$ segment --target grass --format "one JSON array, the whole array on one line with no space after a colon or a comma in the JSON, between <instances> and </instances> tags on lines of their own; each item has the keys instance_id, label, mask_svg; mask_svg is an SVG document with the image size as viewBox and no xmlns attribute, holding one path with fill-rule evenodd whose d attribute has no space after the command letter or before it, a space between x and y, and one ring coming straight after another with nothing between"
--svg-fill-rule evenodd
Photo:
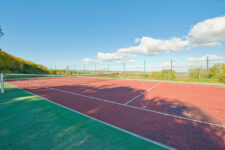
<instances>
[{"instance_id":1,"label":"grass","mask_svg":"<svg viewBox=\"0 0 225 150\"><path fill-rule=\"evenodd\" d=\"M101 123L64 108L56 105L24 91L6 84L5 85L6 89L5 94L0 94L0 149L8 150L15 149L54 149L58 150L63 149L112 149L149 149L153 150L166 149L159 146L126 133Z\"/></svg>"}]
</instances>

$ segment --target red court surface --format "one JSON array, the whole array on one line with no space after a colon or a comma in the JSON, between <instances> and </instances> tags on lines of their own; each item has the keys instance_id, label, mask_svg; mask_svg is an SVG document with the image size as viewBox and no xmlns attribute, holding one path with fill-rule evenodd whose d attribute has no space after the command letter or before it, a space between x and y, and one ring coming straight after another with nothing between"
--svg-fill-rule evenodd
<instances>
[{"instance_id":1,"label":"red court surface","mask_svg":"<svg viewBox=\"0 0 225 150\"><path fill-rule=\"evenodd\" d=\"M88 78L78 78L72 77L70 78L31 79L30 80L16 81L8 81L8 83L23 89L54 102L75 110L92 117L115 126L134 133L149 139L177 149L218 149L224 149L225 145L225 85L212 85L190 84L178 83L156 82L145 81L123 80L110 79Z\"/></svg>"}]
</instances>

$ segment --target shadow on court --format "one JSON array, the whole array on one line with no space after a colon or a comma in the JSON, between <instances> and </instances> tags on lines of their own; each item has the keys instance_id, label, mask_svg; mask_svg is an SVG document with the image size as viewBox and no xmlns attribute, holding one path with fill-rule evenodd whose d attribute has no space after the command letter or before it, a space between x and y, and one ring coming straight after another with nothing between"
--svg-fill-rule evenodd
<instances>
[{"instance_id":1,"label":"shadow on court","mask_svg":"<svg viewBox=\"0 0 225 150\"><path fill-rule=\"evenodd\" d=\"M127 149L132 150L149 148L150 149L162 150L166 149L154 144L153 144L110 127L71 111L57 106L54 104L47 102L40 98L13 87L7 85L7 89L5 93L0 95L0 148L5 150L10 149L77 149L81 150L94 149Z\"/></svg>"},{"instance_id":2,"label":"shadow on court","mask_svg":"<svg viewBox=\"0 0 225 150\"><path fill-rule=\"evenodd\" d=\"M167 116L161 114L121 105L132 98L144 92L144 90L139 90L125 86L117 87L111 87L108 85L97 86L79 85L51 86L52 89L41 87L28 86L21 83L12 82L11 83L28 91L70 108L78 111L103 121L137 134L147 138L178 149L205 149L203 150L211 149L222 150L225 146L225 128L212 125L204 124L191 120L180 119L176 117ZM194 119L206 122L220 123L219 122L196 107L186 105L180 102L179 99L170 99L162 97L156 97L148 99L143 96L136 105L133 101L130 105L141 108L144 108L160 112L171 114L189 119ZM104 99L113 102L120 103L122 104L115 104L99 100L94 98ZM54 90L58 89L62 91ZM71 94L76 93L78 94Z\"/></svg>"}]
</instances>

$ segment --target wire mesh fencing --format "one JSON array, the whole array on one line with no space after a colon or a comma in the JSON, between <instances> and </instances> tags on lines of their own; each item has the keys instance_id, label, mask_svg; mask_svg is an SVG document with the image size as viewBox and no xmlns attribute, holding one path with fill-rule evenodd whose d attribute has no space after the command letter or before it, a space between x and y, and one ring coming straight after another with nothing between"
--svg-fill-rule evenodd
<instances>
[{"instance_id":1,"label":"wire mesh fencing","mask_svg":"<svg viewBox=\"0 0 225 150\"><path fill-rule=\"evenodd\" d=\"M132 62L132 63L124 61L124 62L119 61L119 62L96 63L96 64L91 63L87 64L77 64L65 66L55 65L55 69L50 69L51 74L67 75L71 75L80 74L78 75L87 74L101 74L114 73L118 73L120 78L127 79L132 79L155 80L164 80L187 81L200 81L225 82L225 59L209 59L207 56L203 59L192 59L185 63L181 63L176 59L169 59L164 63L155 63L150 60L144 60L141 62Z\"/></svg>"}]
</instances>

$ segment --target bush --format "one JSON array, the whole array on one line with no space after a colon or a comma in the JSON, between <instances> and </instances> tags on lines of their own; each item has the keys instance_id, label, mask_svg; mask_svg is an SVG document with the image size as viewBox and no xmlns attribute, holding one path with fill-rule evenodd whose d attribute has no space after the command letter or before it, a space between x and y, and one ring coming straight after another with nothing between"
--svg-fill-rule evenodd
<instances>
[{"instance_id":1,"label":"bush","mask_svg":"<svg viewBox=\"0 0 225 150\"><path fill-rule=\"evenodd\" d=\"M212 74L212 78L217 78L219 82L221 82L225 83L225 64L218 64L214 65L210 71L211 71L210 74Z\"/></svg>"},{"instance_id":2,"label":"bush","mask_svg":"<svg viewBox=\"0 0 225 150\"><path fill-rule=\"evenodd\" d=\"M188 73L189 71L189 80L199 80L199 81L207 79L206 78L206 69L198 68L192 68L194 69L189 69Z\"/></svg>"},{"instance_id":3,"label":"bush","mask_svg":"<svg viewBox=\"0 0 225 150\"><path fill-rule=\"evenodd\" d=\"M216 81L225 83L225 64L216 64L214 65L210 68L209 69L208 79L211 81ZM188 71L189 73L189 80L194 80L201 81L206 80L206 77L207 73L206 69L198 68L193 68Z\"/></svg>"},{"instance_id":4,"label":"bush","mask_svg":"<svg viewBox=\"0 0 225 150\"><path fill-rule=\"evenodd\" d=\"M152 72L150 76L152 79L163 80L170 80L171 78L171 70L166 69L164 70L160 71L162 72ZM176 71L172 71L172 79L175 80L176 79L175 72Z\"/></svg>"},{"instance_id":5,"label":"bush","mask_svg":"<svg viewBox=\"0 0 225 150\"><path fill-rule=\"evenodd\" d=\"M150 76L153 80L154 79L161 80L162 78L161 72L152 72Z\"/></svg>"},{"instance_id":6,"label":"bush","mask_svg":"<svg viewBox=\"0 0 225 150\"><path fill-rule=\"evenodd\" d=\"M165 80L170 80L171 78L171 70L165 69L167 70L162 70L161 74L162 72L162 79ZM175 80L176 78L175 73L176 72L172 70L172 79Z\"/></svg>"}]
</instances>

